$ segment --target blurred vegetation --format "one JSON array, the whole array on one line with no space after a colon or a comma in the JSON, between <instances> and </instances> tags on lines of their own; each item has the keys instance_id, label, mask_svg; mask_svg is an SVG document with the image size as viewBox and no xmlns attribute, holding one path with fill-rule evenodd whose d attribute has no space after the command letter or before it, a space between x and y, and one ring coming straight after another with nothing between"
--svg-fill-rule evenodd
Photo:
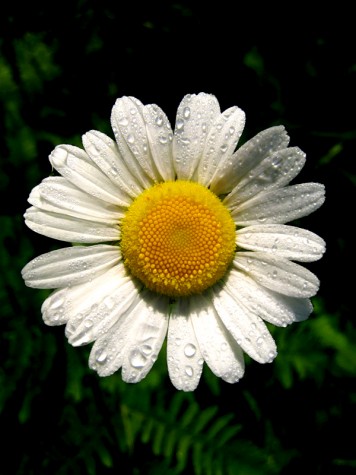
<instances>
[{"instance_id":1,"label":"blurred vegetation","mask_svg":"<svg viewBox=\"0 0 356 475\"><path fill-rule=\"evenodd\" d=\"M0 207L1 318L0 419L3 437L0 475L77 474L176 474L217 475L298 474L302 471L315 474L350 474L356 472L356 450L352 436L356 422L356 357L354 307L354 211L356 178L355 155L356 148L355 95L356 60L353 15L340 3L329 12L326 7L314 17L299 9L281 18L281 11L251 9L232 16L228 8L213 10L185 2L160 2L142 5L81 0L57 4L7 2L0 19ZM299 223L326 238L327 252L323 260L308 267L319 275L322 289L314 301L315 311L308 321L283 329L270 327L278 345L279 355L273 364L264 366L247 360L246 376L236 385L227 385L205 369L198 389L193 394L178 393L169 382L163 349L149 376L137 386L124 384L119 373L103 380L87 368L88 348L74 349L67 344L62 328L47 328L41 320L40 307L47 293L25 288L19 272L29 259L63 245L33 233L24 226L22 217L30 190L51 172L47 156L57 143L80 144L80 135L93 127L110 134L109 114L116 97L127 94L140 98L144 103L155 102L166 111L173 123L177 105L185 93L202 91L216 94L223 109L238 103L248 114L244 139L273 124L285 124L293 141L307 153L307 165L296 181L315 180L326 184L327 200L322 209Z\"/></svg>"}]
</instances>

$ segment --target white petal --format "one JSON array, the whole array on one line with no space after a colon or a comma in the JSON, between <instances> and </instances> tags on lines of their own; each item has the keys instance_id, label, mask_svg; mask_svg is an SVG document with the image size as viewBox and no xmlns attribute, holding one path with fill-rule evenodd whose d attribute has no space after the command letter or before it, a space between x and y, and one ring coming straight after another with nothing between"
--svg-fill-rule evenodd
<instances>
[{"instance_id":1,"label":"white petal","mask_svg":"<svg viewBox=\"0 0 356 475\"><path fill-rule=\"evenodd\" d=\"M121 200L129 205L135 197L143 191L143 188L137 180L131 173L120 154L117 144L110 138L104 134L98 131L93 130L82 136L83 144L88 154L97 167L101 169L104 174L116 185L117 194Z\"/></svg>"},{"instance_id":2,"label":"white petal","mask_svg":"<svg viewBox=\"0 0 356 475\"><path fill-rule=\"evenodd\" d=\"M231 214L235 222L239 226L245 226L255 224L279 223L283 224L310 214L320 207L325 200L325 189L323 185L316 183L306 183L261 193L255 197L237 207L232 210Z\"/></svg>"},{"instance_id":3,"label":"white petal","mask_svg":"<svg viewBox=\"0 0 356 475\"><path fill-rule=\"evenodd\" d=\"M258 251L269 252L288 259L306 262L310 262L320 259L325 251L325 244L324 240L312 232L296 227L288 225L272 225L257 225L251 226L238 230L236 241L237 245L242 248L254 251Z\"/></svg>"},{"instance_id":4,"label":"white petal","mask_svg":"<svg viewBox=\"0 0 356 475\"><path fill-rule=\"evenodd\" d=\"M245 123L245 113L237 107L231 107L217 117L209 132L205 145L202 158L199 163L197 171L197 181L206 186L210 186L211 190L215 193L215 177L219 173L218 170L224 167L224 163L229 159L234 151L242 133Z\"/></svg>"},{"instance_id":5,"label":"white petal","mask_svg":"<svg viewBox=\"0 0 356 475\"><path fill-rule=\"evenodd\" d=\"M298 175L305 163L305 155L298 147L294 147L280 150L268 156L246 176L245 176L225 199L224 204L231 207L234 207L255 196L260 192L283 187L289 183L294 177Z\"/></svg>"},{"instance_id":6,"label":"white petal","mask_svg":"<svg viewBox=\"0 0 356 475\"><path fill-rule=\"evenodd\" d=\"M162 345L166 333L168 316L165 309L168 313L168 299L148 292L143 292L109 332L101 337L95 342L90 355L89 364L91 368L96 370L100 376L107 376L113 373L123 366L123 379L128 382L136 382L144 378L152 366Z\"/></svg>"},{"instance_id":7,"label":"white petal","mask_svg":"<svg viewBox=\"0 0 356 475\"><path fill-rule=\"evenodd\" d=\"M156 360L166 335L167 334L169 303L168 299L162 296L151 294L147 300L145 311L138 314L135 322L135 326L131 331L126 341L123 361L122 366L122 379L127 382L134 383L140 381L147 375L153 364Z\"/></svg>"},{"instance_id":8,"label":"white petal","mask_svg":"<svg viewBox=\"0 0 356 475\"><path fill-rule=\"evenodd\" d=\"M225 285L228 287L230 292L238 297L239 302L251 312L254 313L263 319L277 326L286 326L291 323L307 319L313 309L310 300L301 298L288 297L269 290L256 283L253 279L241 272L232 268L227 277Z\"/></svg>"},{"instance_id":9,"label":"white petal","mask_svg":"<svg viewBox=\"0 0 356 475\"><path fill-rule=\"evenodd\" d=\"M167 359L169 375L173 384L177 389L185 391L193 391L198 385L201 375L204 360L201 353L191 320L191 309L195 307L194 302L194 298L178 299L175 307L172 310L172 314L169 321L167 345Z\"/></svg>"},{"instance_id":10,"label":"white petal","mask_svg":"<svg viewBox=\"0 0 356 475\"><path fill-rule=\"evenodd\" d=\"M255 360L261 363L271 362L277 354L275 343L266 326L260 318L241 305L233 293L230 293L228 287L221 287L215 286L213 289L213 303L222 321L235 340L248 355Z\"/></svg>"},{"instance_id":11,"label":"white petal","mask_svg":"<svg viewBox=\"0 0 356 475\"><path fill-rule=\"evenodd\" d=\"M85 300L77 300L77 304L71 315L66 327L66 335L71 345L76 346L87 344L108 333L115 324L121 320L133 303L138 301L139 297L139 289L129 276L125 278L120 277L104 286L102 281L97 283L97 287L93 290L92 295Z\"/></svg>"},{"instance_id":12,"label":"white petal","mask_svg":"<svg viewBox=\"0 0 356 475\"><path fill-rule=\"evenodd\" d=\"M140 182L144 189L150 187L154 182L159 181L159 175L152 159L150 152L144 119L143 118L143 105L139 100L129 97L123 97L117 100L112 110L111 121L119 151L132 175Z\"/></svg>"},{"instance_id":13,"label":"white petal","mask_svg":"<svg viewBox=\"0 0 356 475\"><path fill-rule=\"evenodd\" d=\"M267 288L287 296L301 298L309 298L315 295L319 288L319 281L316 276L308 270L301 266L281 257L276 257L270 254L259 252L251 252L247 251L236 253L233 263L236 268L245 272L257 281L261 285Z\"/></svg>"},{"instance_id":14,"label":"white petal","mask_svg":"<svg viewBox=\"0 0 356 475\"><path fill-rule=\"evenodd\" d=\"M46 178L37 186L31 191L28 202L41 210L70 216L86 220L106 223L107 224L116 224L120 218L124 216L124 211L116 206L90 196L62 177L55 176Z\"/></svg>"},{"instance_id":15,"label":"white petal","mask_svg":"<svg viewBox=\"0 0 356 475\"><path fill-rule=\"evenodd\" d=\"M183 180L190 180L193 176L195 170L202 156L206 141L210 128L215 121L220 112L219 104L215 96L209 94L201 93L197 95L186 95L178 107L174 134L173 149L174 165L178 179Z\"/></svg>"},{"instance_id":16,"label":"white petal","mask_svg":"<svg viewBox=\"0 0 356 475\"><path fill-rule=\"evenodd\" d=\"M49 159L53 167L65 178L79 188L91 196L109 203L121 206L125 206L126 202L120 199L117 193L117 188L102 172L102 171L91 162L90 163L82 158L83 151L78 148L72 147L65 145L59 145L50 154Z\"/></svg>"},{"instance_id":17,"label":"white petal","mask_svg":"<svg viewBox=\"0 0 356 475\"><path fill-rule=\"evenodd\" d=\"M163 181L175 180L175 171L173 165L172 146L173 132L169 120L163 111L155 104L145 105L143 109L143 116L146 124L146 128L150 150L156 167Z\"/></svg>"},{"instance_id":18,"label":"white petal","mask_svg":"<svg viewBox=\"0 0 356 475\"><path fill-rule=\"evenodd\" d=\"M243 352L233 339L222 323L215 310L211 302L201 295L194 295L194 306L195 310L191 314L191 319L200 350L204 359L213 373L217 376L230 383L235 383L244 375L244 363Z\"/></svg>"},{"instance_id":19,"label":"white petal","mask_svg":"<svg viewBox=\"0 0 356 475\"><path fill-rule=\"evenodd\" d=\"M94 278L104 272L118 263L121 258L118 246L100 245L94 246L76 246L57 250L38 256L27 264L22 271L22 276L27 286L36 288L51 289L63 287L68 287L82 283Z\"/></svg>"},{"instance_id":20,"label":"white petal","mask_svg":"<svg viewBox=\"0 0 356 475\"><path fill-rule=\"evenodd\" d=\"M98 307L98 303L104 302L107 307L112 307L113 300L112 295L120 289L124 288L127 282L131 281L131 287L136 287L131 277L127 275L126 269L122 263L118 263L113 267L98 275L93 279L85 283L74 286L61 289L52 293L45 301L42 306L42 313L45 323L49 325L57 325L71 321L66 330L68 336L74 333L79 325L85 320L84 315L94 314ZM93 325L86 325L89 330Z\"/></svg>"},{"instance_id":21,"label":"white petal","mask_svg":"<svg viewBox=\"0 0 356 475\"><path fill-rule=\"evenodd\" d=\"M118 226L111 225L107 225L103 223L97 223L55 213L39 210L34 207L30 207L26 212L24 216L26 225L31 229L36 232L55 239L69 242L84 243L97 243L101 242L114 241L118 240L120 235Z\"/></svg>"},{"instance_id":22,"label":"white petal","mask_svg":"<svg viewBox=\"0 0 356 475\"><path fill-rule=\"evenodd\" d=\"M218 194L225 194L231 191L237 184L242 179L253 169L258 166L263 159L279 149L286 148L289 142L289 138L283 126L278 126L264 130L251 139L238 149L231 158L223 162L222 166L219 167L214 178L214 192Z\"/></svg>"}]
</instances>

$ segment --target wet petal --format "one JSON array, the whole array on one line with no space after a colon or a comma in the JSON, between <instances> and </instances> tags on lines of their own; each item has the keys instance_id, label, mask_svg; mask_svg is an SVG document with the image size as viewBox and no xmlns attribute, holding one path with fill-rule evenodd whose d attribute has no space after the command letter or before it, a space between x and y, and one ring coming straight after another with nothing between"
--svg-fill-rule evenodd
<instances>
[{"instance_id":1,"label":"wet petal","mask_svg":"<svg viewBox=\"0 0 356 475\"><path fill-rule=\"evenodd\" d=\"M215 181L213 177L217 176L219 169L224 167L224 163L229 159L234 151L242 133L245 123L245 114L242 110L235 106L228 109L218 116L210 129L205 145L202 157L199 163L196 175L198 182L206 186L210 186L211 190L215 193L214 185Z\"/></svg>"},{"instance_id":2,"label":"wet petal","mask_svg":"<svg viewBox=\"0 0 356 475\"><path fill-rule=\"evenodd\" d=\"M149 145L153 160L162 180L167 181L175 179L175 171L173 165L172 147L173 133L169 120L163 111L155 104L145 105L143 109L143 115L145 122Z\"/></svg>"},{"instance_id":3,"label":"wet petal","mask_svg":"<svg viewBox=\"0 0 356 475\"><path fill-rule=\"evenodd\" d=\"M89 195L97 199L99 199L111 204L115 204L119 206L124 206L127 204L119 198L116 187L102 172L99 168L94 165L93 162L90 163L82 158L83 152L78 148L65 145L59 145L50 154L49 159L52 165L62 176Z\"/></svg>"},{"instance_id":4,"label":"wet petal","mask_svg":"<svg viewBox=\"0 0 356 475\"><path fill-rule=\"evenodd\" d=\"M218 168L214 177L214 192L219 195L228 193L252 170L256 167L268 156L272 154L276 151L287 147L289 142L289 138L283 126L278 126L264 130L248 141L233 154L230 159L224 161L222 165Z\"/></svg>"},{"instance_id":5,"label":"wet petal","mask_svg":"<svg viewBox=\"0 0 356 475\"><path fill-rule=\"evenodd\" d=\"M220 377L225 381L231 383L237 382L244 375L244 363L243 352L233 339L223 324L212 306L212 302L201 295L196 295L194 298L194 310L191 314L192 323L202 355L209 367L216 376Z\"/></svg>"},{"instance_id":6,"label":"wet petal","mask_svg":"<svg viewBox=\"0 0 356 475\"><path fill-rule=\"evenodd\" d=\"M239 302L251 312L257 315L263 319L277 326L286 326L294 322L302 321L308 318L313 309L309 299L297 298L285 296L277 293L259 285L255 280L244 273L233 268L228 275L225 284L229 289L230 293L234 293L238 298Z\"/></svg>"},{"instance_id":7,"label":"wet petal","mask_svg":"<svg viewBox=\"0 0 356 475\"><path fill-rule=\"evenodd\" d=\"M143 105L138 99L131 97L123 97L117 100L112 110L111 121L119 151L128 168L131 172L144 188L150 187L155 182L159 181L160 177L151 156L143 114Z\"/></svg>"},{"instance_id":8,"label":"wet petal","mask_svg":"<svg viewBox=\"0 0 356 475\"><path fill-rule=\"evenodd\" d=\"M204 361L199 347L190 315L190 306L195 300L186 298L177 301L171 315L168 328L167 351L167 359L169 375L174 386L178 389L185 391L193 391L198 385L201 375Z\"/></svg>"},{"instance_id":9,"label":"wet petal","mask_svg":"<svg viewBox=\"0 0 356 475\"><path fill-rule=\"evenodd\" d=\"M213 304L219 316L228 330L241 348L252 358L260 363L264 363L271 362L277 354L275 343L262 319L241 305L234 293L230 293L228 287L220 288L216 285L213 289Z\"/></svg>"},{"instance_id":10,"label":"wet petal","mask_svg":"<svg viewBox=\"0 0 356 475\"><path fill-rule=\"evenodd\" d=\"M104 272L119 262L121 258L118 246L100 245L94 246L76 246L57 250L38 256L27 264L22 271L22 276L27 286L37 288L50 289L73 286L91 280Z\"/></svg>"},{"instance_id":11,"label":"wet petal","mask_svg":"<svg viewBox=\"0 0 356 475\"><path fill-rule=\"evenodd\" d=\"M100 376L108 376L123 366L122 378L128 382L136 382L144 378L152 366L160 350L166 333L168 317L168 299L164 297L150 294L146 292L140 296L113 327L111 331L101 337L95 342L90 355L89 364L91 368L96 370Z\"/></svg>"},{"instance_id":12,"label":"wet petal","mask_svg":"<svg viewBox=\"0 0 356 475\"><path fill-rule=\"evenodd\" d=\"M192 177L202 156L208 134L211 127L220 112L220 108L217 99L213 95L202 93L196 95L186 95L183 99L178 108L174 134L173 149L174 165L178 179L183 180L190 180Z\"/></svg>"},{"instance_id":13,"label":"wet petal","mask_svg":"<svg viewBox=\"0 0 356 475\"><path fill-rule=\"evenodd\" d=\"M31 191L28 202L40 210L69 216L90 221L101 222L107 224L116 224L119 219L123 217L124 213L123 209L90 196L62 177L57 176L45 178L40 185L37 186Z\"/></svg>"},{"instance_id":14,"label":"wet petal","mask_svg":"<svg viewBox=\"0 0 356 475\"><path fill-rule=\"evenodd\" d=\"M296 227L288 225L275 225L259 225L249 226L238 231L236 241L238 246L247 250L256 251L269 252L287 259L305 262L310 262L320 259L325 251L325 244L324 240L312 232Z\"/></svg>"},{"instance_id":15,"label":"wet petal","mask_svg":"<svg viewBox=\"0 0 356 475\"><path fill-rule=\"evenodd\" d=\"M116 191L119 198L128 205L132 202L132 199L142 192L143 188L138 180L132 174L129 168L121 156L117 144L113 140L104 134L98 131L93 130L83 135L82 140L86 151L97 167L108 177L110 181L116 185Z\"/></svg>"},{"instance_id":16,"label":"wet petal","mask_svg":"<svg viewBox=\"0 0 356 475\"><path fill-rule=\"evenodd\" d=\"M249 200L232 210L231 214L235 222L239 226L246 226L256 224L283 224L310 214L320 207L325 200L325 189L323 185L316 183L305 183L284 188L261 193L257 196Z\"/></svg>"},{"instance_id":17,"label":"wet petal","mask_svg":"<svg viewBox=\"0 0 356 475\"><path fill-rule=\"evenodd\" d=\"M233 263L236 268L243 271L253 278L261 285L269 289L287 296L301 298L309 298L315 295L319 288L319 281L316 276L308 270L301 266L281 257L276 257L270 254L259 252L247 252L238 252L235 257Z\"/></svg>"},{"instance_id":18,"label":"wet petal","mask_svg":"<svg viewBox=\"0 0 356 475\"><path fill-rule=\"evenodd\" d=\"M84 243L95 243L111 241L117 241L120 235L118 225L106 224L99 222L92 222L65 215L45 211L41 211L34 207L30 207L24 215L26 225L31 229L36 232L55 239L69 242Z\"/></svg>"},{"instance_id":19,"label":"wet petal","mask_svg":"<svg viewBox=\"0 0 356 475\"><path fill-rule=\"evenodd\" d=\"M305 163L305 154L299 148L295 147L280 150L268 156L246 176L245 176L225 199L224 204L231 207L234 207L255 196L261 192L283 187L289 183L294 177L298 175Z\"/></svg>"}]
</instances>

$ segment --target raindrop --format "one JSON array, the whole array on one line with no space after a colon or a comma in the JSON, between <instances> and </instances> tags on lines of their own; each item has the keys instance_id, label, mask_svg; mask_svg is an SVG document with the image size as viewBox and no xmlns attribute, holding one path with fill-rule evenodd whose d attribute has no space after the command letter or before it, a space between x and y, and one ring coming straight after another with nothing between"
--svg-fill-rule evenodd
<instances>
[{"instance_id":1,"label":"raindrop","mask_svg":"<svg viewBox=\"0 0 356 475\"><path fill-rule=\"evenodd\" d=\"M232 136L235 132L235 129L232 125L229 129L230 136L231 134Z\"/></svg>"},{"instance_id":2,"label":"raindrop","mask_svg":"<svg viewBox=\"0 0 356 475\"><path fill-rule=\"evenodd\" d=\"M191 112L190 108L189 107L185 107L183 111L183 115L185 119L189 119Z\"/></svg>"},{"instance_id":3,"label":"raindrop","mask_svg":"<svg viewBox=\"0 0 356 475\"><path fill-rule=\"evenodd\" d=\"M130 362L133 367L139 369L139 368L143 368L147 360L147 358L139 352L137 350L133 350L130 355Z\"/></svg>"},{"instance_id":4,"label":"raindrop","mask_svg":"<svg viewBox=\"0 0 356 475\"><path fill-rule=\"evenodd\" d=\"M129 122L127 118L125 117L123 117L119 119L118 122L121 125L125 127L129 124Z\"/></svg>"},{"instance_id":5,"label":"raindrop","mask_svg":"<svg viewBox=\"0 0 356 475\"><path fill-rule=\"evenodd\" d=\"M185 356L189 357L190 358L194 356L196 352L196 348L193 344L189 343L185 346L184 351Z\"/></svg>"},{"instance_id":6,"label":"raindrop","mask_svg":"<svg viewBox=\"0 0 356 475\"><path fill-rule=\"evenodd\" d=\"M90 319L86 319L84 322L84 326L87 328L91 328L93 325L93 321Z\"/></svg>"},{"instance_id":7,"label":"raindrop","mask_svg":"<svg viewBox=\"0 0 356 475\"><path fill-rule=\"evenodd\" d=\"M186 375L190 377L192 377L194 373L193 368L190 366L186 366L185 371Z\"/></svg>"},{"instance_id":8,"label":"raindrop","mask_svg":"<svg viewBox=\"0 0 356 475\"><path fill-rule=\"evenodd\" d=\"M161 127L163 123L163 119L162 116L158 116L157 118L156 116L155 122L157 126Z\"/></svg>"},{"instance_id":9,"label":"raindrop","mask_svg":"<svg viewBox=\"0 0 356 475\"><path fill-rule=\"evenodd\" d=\"M168 140L166 136L160 136L159 138L159 142L162 144L166 144Z\"/></svg>"},{"instance_id":10,"label":"raindrop","mask_svg":"<svg viewBox=\"0 0 356 475\"><path fill-rule=\"evenodd\" d=\"M51 300L51 309L53 310L57 309L62 306L64 302L64 298L63 297L53 296Z\"/></svg>"},{"instance_id":11,"label":"raindrop","mask_svg":"<svg viewBox=\"0 0 356 475\"><path fill-rule=\"evenodd\" d=\"M272 278L275 279L276 278L278 274L277 270L274 270L272 273Z\"/></svg>"},{"instance_id":12,"label":"raindrop","mask_svg":"<svg viewBox=\"0 0 356 475\"><path fill-rule=\"evenodd\" d=\"M133 144L135 141L135 137L133 136L135 135L129 134L127 138L128 143Z\"/></svg>"},{"instance_id":13,"label":"raindrop","mask_svg":"<svg viewBox=\"0 0 356 475\"><path fill-rule=\"evenodd\" d=\"M259 346L261 346L263 342L263 338L262 337L258 337L256 341L256 344Z\"/></svg>"},{"instance_id":14,"label":"raindrop","mask_svg":"<svg viewBox=\"0 0 356 475\"><path fill-rule=\"evenodd\" d=\"M178 119L176 123L176 130L178 131L182 131L184 127L184 121L182 119Z\"/></svg>"},{"instance_id":15,"label":"raindrop","mask_svg":"<svg viewBox=\"0 0 356 475\"><path fill-rule=\"evenodd\" d=\"M220 149L222 153L225 153L227 150L228 146L225 144L221 146Z\"/></svg>"},{"instance_id":16,"label":"raindrop","mask_svg":"<svg viewBox=\"0 0 356 475\"><path fill-rule=\"evenodd\" d=\"M95 354L95 358L96 362L101 364L105 362L107 360L107 356L108 356L105 350L103 349L98 349Z\"/></svg>"},{"instance_id":17,"label":"raindrop","mask_svg":"<svg viewBox=\"0 0 356 475\"><path fill-rule=\"evenodd\" d=\"M141 346L141 349L142 353L143 353L148 356L152 353L152 347L150 345L146 344L145 344Z\"/></svg>"}]
</instances>

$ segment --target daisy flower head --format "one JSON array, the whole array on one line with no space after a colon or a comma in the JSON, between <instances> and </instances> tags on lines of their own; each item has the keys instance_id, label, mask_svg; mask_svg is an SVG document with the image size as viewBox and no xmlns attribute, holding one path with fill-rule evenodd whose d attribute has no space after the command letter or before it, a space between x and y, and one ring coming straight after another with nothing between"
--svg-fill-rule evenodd
<instances>
[{"instance_id":1,"label":"daisy flower head","mask_svg":"<svg viewBox=\"0 0 356 475\"><path fill-rule=\"evenodd\" d=\"M112 108L111 122L115 140L95 130L83 135L83 149L68 145L58 145L48 158L59 175L46 178L30 192L29 202L32 206L25 213L26 224L34 231L52 238L77 244L41 255L27 264L23 270L23 277L27 286L54 290L41 306L44 322L49 325L66 325L66 335L73 346L93 343L88 364L102 376L110 375L121 368L124 381L133 383L142 380L150 370L166 337L168 373L176 389L191 391L197 387L205 361L215 375L230 383L237 382L244 374L244 352L259 363L271 362L277 355L275 343L264 321L281 326L306 319L312 311L310 298L316 294L319 284L317 277L298 263L319 260L325 249L325 242L314 233L285 223L310 214L324 202L324 186L317 183L289 185L305 164L305 154L297 147L288 147L289 139L283 126L270 127L237 148L245 123L245 113L236 106L221 112L216 96L201 93L184 97L178 108L174 131L163 111L156 104L144 105L134 97L121 97Z\"/></svg>"}]
</instances>

